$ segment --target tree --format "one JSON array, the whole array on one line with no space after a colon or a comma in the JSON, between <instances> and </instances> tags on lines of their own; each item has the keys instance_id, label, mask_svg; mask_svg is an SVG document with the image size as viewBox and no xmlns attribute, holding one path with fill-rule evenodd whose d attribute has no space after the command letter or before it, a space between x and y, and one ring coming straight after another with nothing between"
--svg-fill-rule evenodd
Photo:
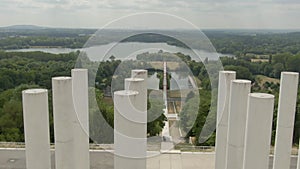
<instances>
[{"instance_id":1,"label":"tree","mask_svg":"<svg viewBox=\"0 0 300 169\"><path fill-rule=\"evenodd\" d=\"M288 53L281 53L283 54L278 54L273 56L272 59L272 63L274 64L281 63L282 64L284 69L285 69L285 67L287 59L292 55Z\"/></svg>"},{"instance_id":2,"label":"tree","mask_svg":"<svg viewBox=\"0 0 300 169\"><path fill-rule=\"evenodd\" d=\"M156 119L147 123L147 132L149 136L157 136L162 130L164 126L164 121L166 121L167 120L163 113L164 104L162 99L156 98L152 98L154 99L150 99L148 103L148 109L147 113L148 119L154 119L152 118L157 117Z\"/></svg>"},{"instance_id":3,"label":"tree","mask_svg":"<svg viewBox=\"0 0 300 169\"><path fill-rule=\"evenodd\" d=\"M279 78L281 73L281 72L285 70L284 65L281 63L276 63L273 67L273 72L272 70L271 76L276 77L274 78Z\"/></svg>"},{"instance_id":4,"label":"tree","mask_svg":"<svg viewBox=\"0 0 300 169\"><path fill-rule=\"evenodd\" d=\"M33 85L20 85L13 89L10 89L0 93L0 108L1 106L0 113L0 141L9 141L20 142L24 141L23 124L22 107L21 92L26 89L31 88L36 88L39 86Z\"/></svg>"},{"instance_id":5,"label":"tree","mask_svg":"<svg viewBox=\"0 0 300 169\"><path fill-rule=\"evenodd\" d=\"M206 121L211 121L210 124L215 124L214 121L215 121L215 117L208 116L210 111L211 105L211 98L210 91L208 90L199 90L199 94L201 97L197 96L199 95L195 95L197 97L193 97L188 100L184 105L183 109L180 113L180 126L183 132L186 133L186 138L188 138L192 136L196 137L196 141L199 146L199 137L202 130ZM214 141L210 140L213 138L209 138L206 142L202 143L202 145L213 145ZM198 99L200 98L200 102Z\"/></svg>"},{"instance_id":6,"label":"tree","mask_svg":"<svg viewBox=\"0 0 300 169\"><path fill-rule=\"evenodd\" d=\"M113 61L117 58L113 55L112 55L108 58L112 61Z\"/></svg>"},{"instance_id":7,"label":"tree","mask_svg":"<svg viewBox=\"0 0 300 169\"><path fill-rule=\"evenodd\" d=\"M248 79L253 80L252 74L249 70L249 69L245 67L239 66L227 65L229 66L225 66L224 69L225 70L237 71L236 72L236 78L241 79Z\"/></svg>"},{"instance_id":8,"label":"tree","mask_svg":"<svg viewBox=\"0 0 300 169\"><path fill-rule=\"evenodd\" d=\"M291 56L287 58L286 65L286 69L289 71L293 71L300 72L300 55L293 55L295 56Z\"/></svg>"}]
</instances>

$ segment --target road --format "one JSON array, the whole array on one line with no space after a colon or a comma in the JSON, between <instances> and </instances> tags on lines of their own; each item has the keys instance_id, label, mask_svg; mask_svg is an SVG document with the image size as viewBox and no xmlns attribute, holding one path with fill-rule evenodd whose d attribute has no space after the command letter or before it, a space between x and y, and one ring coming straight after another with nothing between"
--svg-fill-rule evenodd
<instances>
[{"instance_id":1,"label":"road","mask_svg":"<svg viewBox=\"0 0 300 169\"><path fill-rule=\"evenodd\" d=\"M180 153L182 154L174 153L164 154L150 158L148 158L147 163L147 169L214 169L214 153L184 153ZM20 149L16 150L12 149L0 149L0 169L25 169L25 153L24 149ZM90 158L91 164L90 169L113 169L113 154L109 152L99 151L90 151ZM296 169L297 159L296 157L291 157L291 169ZM52 169L55 169L54 152L52 151L51 159L52 163ZM272 169L272 157L270 157L270 162L269 169Z\"/></svg>"}]
</instances>

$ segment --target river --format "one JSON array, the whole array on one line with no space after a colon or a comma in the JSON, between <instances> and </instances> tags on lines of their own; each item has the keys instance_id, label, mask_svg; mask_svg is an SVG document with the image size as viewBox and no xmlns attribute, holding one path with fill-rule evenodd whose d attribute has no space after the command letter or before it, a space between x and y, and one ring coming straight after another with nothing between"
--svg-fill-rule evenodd
<instances>
[{"instance_id":1,"label":"river","mask_svg":"<svg viewBox=\"0 0 300 169\"><path fill-rule=\"evenodd\" d=\"M51 53L56 54L73 52L78 50L86 52L91 61L95 61L108 60L111 55L114 55L118 59L122 60L126 58L134 58L138 54L146 52L157 52L161 50L168 52L175 53L180 52L187 55L190 55L193 60L200 61L206 58L210 60L217 60L221 56L227 56L234 57L230 54L224 54L208 52L203 50L194 49L192 50L180 47L172 46L165 43L152 43L130 42L125 42L123 43L112 43L84 48L79 49L61 48L32 48L26 49L6 50L12 52L22 52L41 51L47 53Z\"/></svg>"}]
</instances>

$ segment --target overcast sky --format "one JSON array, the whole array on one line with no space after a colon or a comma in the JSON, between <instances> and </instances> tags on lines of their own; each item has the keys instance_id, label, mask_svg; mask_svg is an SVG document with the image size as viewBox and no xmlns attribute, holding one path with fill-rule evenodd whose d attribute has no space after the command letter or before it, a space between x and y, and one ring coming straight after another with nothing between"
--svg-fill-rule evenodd
<instances>
[{"instance_id":1,"label":"overcast sky","mask_svg":"<svg viewBox=\"0 0 300 169\"><path fill-rule=\"evenodd\" d=\"M86 28L99 28L121 17L137 13L148 12L159 12L166 13L183 18L202 29L212 28L216 29L221 28L237 28L260 29L300 29L300 0L186 0L182 1L176 0L0 0L0 26L17 25L33 25L57 27ZM157 16L149 20L143 16L137 21L144 22L143 24L137 23L136 20L126 21L128 27L175 28L191 28L183 23L175 24L176 20L170 21L164 20Z\"/></svg>"}]
</instances>

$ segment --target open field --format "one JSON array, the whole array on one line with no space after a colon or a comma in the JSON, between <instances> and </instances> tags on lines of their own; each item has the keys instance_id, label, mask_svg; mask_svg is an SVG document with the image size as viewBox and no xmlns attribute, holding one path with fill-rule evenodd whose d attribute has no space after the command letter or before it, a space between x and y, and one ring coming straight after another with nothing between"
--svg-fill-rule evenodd
<instances>
[{"instance_id":1,"label":"open field","mask_svg":"<svg viewBox=\"0 0 300 169\"><path fill-rule=\"evenodd\" d=\"M272 78L262 75L258 75L255 77L257 82L259 82L260 87L261 86L266 82L272 83L273 82L275 84L280 83L280 80L278 79Z\"/></svg>"}]
</instances>

